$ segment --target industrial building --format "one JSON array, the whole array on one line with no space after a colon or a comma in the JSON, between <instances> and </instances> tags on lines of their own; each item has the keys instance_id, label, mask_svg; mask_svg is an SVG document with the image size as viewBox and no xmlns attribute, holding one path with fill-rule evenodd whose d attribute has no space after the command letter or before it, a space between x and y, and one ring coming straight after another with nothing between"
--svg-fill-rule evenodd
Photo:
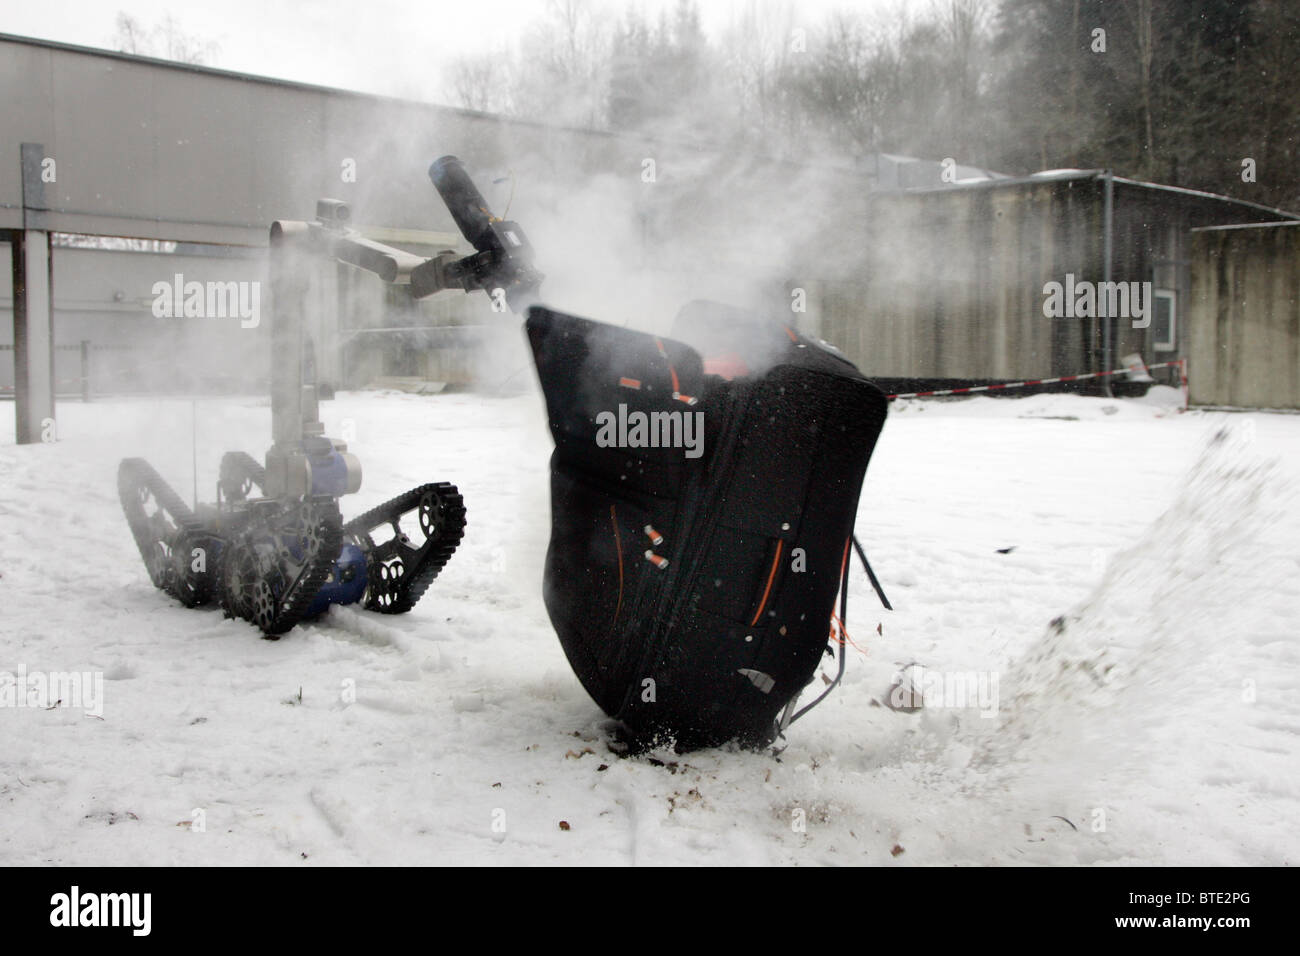
<instances>
[{"instance_id":1,"label":"industrial building","mask_svg":"<svg viewBox=\"0 0 1300 956\"><path fill-rule=\"evenodd\" d=\"M1300 408L1300 222L1279 222L1256 225L1206 227L1193 230L1189 247L1189 271L1194 280L1188 312L1188 356L1195 371L1192 397L1198 404L1239 407Z\"/></svg>"},{"instance_id":2,"label":"industrial building","mask_svg":"<svg viewBox=\"0 0 1300 956\"><path fill-rule=\"evenodd\" d=\"M892 382L987 382L1104 370L1132 351L1152 362L1189 358L1193 402L1297 407L1296 246L1295 215L1244 201L1078 169L1018 178L950 164L877 154L852 169L775 162L590 130L553 127L450 108L0 34L0 130L0 245L15 266L0 273L0 395L19 393L19 441L32 440L59 395L166 391L264 391L270 360L268 328L230 308L184 314L192 282L218 301L265 279L268 227L276 219L310 219L320 196L346 200L361 233L420 255L466 247L424 177L431 158L455 152L472 168L517 170L576 202L605 188L634 210L645 275L662 290L760 289L763 304L782 311L798 300L793 322L840 348L870 375ZM482 377L475 353L517 330L478 296L437 297L415 306L347 266L321 266L312 287L311 320L322 381L342 388L425 380L472 384ZM1053 283L1150 283L1144 316L1045 315ZM650 157L668 158L652 195L639 177ZM776 194L785 204L746 201ZM611 245L629 236L611 227ZM600 177L618 169L614 186Z\"/></svg>"},{"instance_id":3,"label":"industrial building","mask_svg":"<svg viewBox=\"0 0 1300 956\"><path fill-rule=\"evenodd\" d=\"M1103 371L1122 367L1121 357L1136 352L1149 364L1191 357L1194 346L1207 344L1192 307L1202 286L1198 268L1205 260L1193 256L1194 230L1227 225L1296 221L1295 215L1242 200L1112 176L1103 170L1061 170L1018 179L1005 178L871 193L866 216L873 236L866 246L860 280L838 278L824 286L821 333L852 356L867 374L925 384L1009 381ZM1081 296L1065 294L1067 312L1049 317L1053 282L1065 293L1088 286L1099 292L1090 308L1074 310ZM1217 402L1216 394L1197 373L1209 353L1198 347L1191 379L1194 402ZM1283 388L1269 399L1278 406L1300 404L1300 396ZM1256 377L1258 373L1234 366L1234 376Z\"/></svg>"}]
</instances>

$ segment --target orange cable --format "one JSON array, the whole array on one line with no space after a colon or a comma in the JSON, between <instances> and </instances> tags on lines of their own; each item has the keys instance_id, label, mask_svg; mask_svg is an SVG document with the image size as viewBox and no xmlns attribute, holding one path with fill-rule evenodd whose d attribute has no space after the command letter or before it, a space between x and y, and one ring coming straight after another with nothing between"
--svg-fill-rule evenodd
<instances>
[{"instance_id":1,"label":"orange cable","mask_svg":"<svg viewBox=\"0 0 1300 956\"><path fill-rule=\"evenodd\" d=\"M618 528L616 516L615 506L611 504L611 519L616 545L618 559L619 581L619 589L615 615L611 624L612 629L616 624L621 610L621 606L624 588L624 578L623 561L621 549L621 539Z\"/></svg>"},{"instance_id":2,"label":"orange cable","mask_svg":"<svg viewBox=\"0 0 1300 956\"><path fill-rule=\"evenodd\" d=\"M766 605L772 586L783 548L783 541L779 538L776 553L769 574L761 602L751 623L751 627L757 624Z\"/></svg>"}]
</instances>

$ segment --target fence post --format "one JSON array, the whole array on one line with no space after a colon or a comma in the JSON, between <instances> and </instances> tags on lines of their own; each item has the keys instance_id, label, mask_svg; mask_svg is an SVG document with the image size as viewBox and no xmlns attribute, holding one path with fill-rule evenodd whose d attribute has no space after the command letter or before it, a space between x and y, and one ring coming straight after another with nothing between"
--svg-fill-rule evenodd
<instances>
[{"instance_id":1,"label":"fence post","mask_svg":"<svg viewBox=\"0 0 1300 956\"><path fill-rule=\"evenodd\" d=\"M89 355L90 345L89 341L83 339L80 343L81 367L81 380L82 400L84 404L90 402L90 380Z\"/></svg>"}]
</instances>

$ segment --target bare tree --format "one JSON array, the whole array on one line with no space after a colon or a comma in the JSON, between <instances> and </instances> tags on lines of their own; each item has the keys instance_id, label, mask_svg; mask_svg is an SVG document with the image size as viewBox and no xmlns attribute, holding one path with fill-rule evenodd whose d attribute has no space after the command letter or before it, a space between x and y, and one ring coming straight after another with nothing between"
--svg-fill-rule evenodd
<instances>
[{"instance_id":1,"label":"bare tree","mask_svg":"<svg viewBox=\"0 0 1300 956\"><path fill-rule=\"evenodd\" d=\"M743 115L748 117L753 132L760 136L767 136L777 129L785 133L785 139L792 141L798 138L798 132L805 124L783 104L783 94L788 92L787 78L794 76L804 65L809 53L809 33L813 24L798 19L794 9L787 5L763 17L756 6L751 6L737 25L730 56L736 66L729 73L738 85L737 92Z\"/></svg>"},{"instance_id":2,"label":"bare tree","mask_svg":"<svg viewBox=\"0 0 1300 956\"><path fill-rule=\"evenodd\" d=\"M119 11L115 19L116 32L113 44L117 51L135 55L149 55L151 51L147 32L137 19L123 11Z\"/></svg>"},{"instance_id":3,"label":"bare tree","mask_svg":"<svg viewBox=\"0 0 1300 956\"><path fill-rule=\"evenodd\" d=\"M611 25L596 15L589 0L548 0L546 16L532 28L522 41L516 70L512 79L511 99L514 113L537 118L546 118L561 123L595 126L605 125L606 114Z\"/></svg>"},{"instance_id":4,"label":"bare tree","mask_svg":"<svg viewBox=\"0 0 1300 956\"><path fill-rule=\"evenodd\" d=\"M1143 143L1142 168L1145 175L1150 175L1155 156L1152 101L1152 66L1155 54L1155 41L1153 29L1153 0L1133 0L1120 6L1125 11L1132 34L1132 41L1136 52L1139 92L1141 103L1144 137Z\"/></svg>"},{"instance_id":5,"label":"bare tree","mask_svg":"<svg viewBox=\"0 0 1300 956\"><path fill-rule=\"evenodd\" d=\"M509 81L511 66L507 57L499 53L462 56L453 61L445 72L445 82L450 88L450 97L453 104L468 109L484 112L501 112L509 109Z\"/></svg>"},{"instance_id":6,"label":"bare tree","mask_svg":"<svg viewBox=\"0 0 1300 956\"><path fill-rule=\"evenodd\" d=\"M216 44L209 41L204 41L195 36L184 31L169 12L156 29L164 58L184 63L199 64L210 62L217 50Z\"/></svg>"},{"instance_id":7,"label":"bare tree","mask_svg":"<svg viewBox=\"0 0 1300 956\"><path fill-rule=\"evenodd\" d=\"M166 14L161 23L147 30L140 21L123 11L119 11L115 20L116 33L112 42L115 50L133 55L152 56L192 64L205 64L215 58L219 46L210 41L204 41L184 31L170 13Z\"/></svg>"}]
</instances>

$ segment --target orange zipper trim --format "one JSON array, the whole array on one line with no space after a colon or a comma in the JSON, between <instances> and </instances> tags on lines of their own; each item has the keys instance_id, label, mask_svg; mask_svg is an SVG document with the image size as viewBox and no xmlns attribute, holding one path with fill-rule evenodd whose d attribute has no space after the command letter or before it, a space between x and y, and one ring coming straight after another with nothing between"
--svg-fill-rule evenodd
<instances>
[{"instance_id":1,"label":"orange zipper trim","mask_svg":"<svg viewBox=\"0 0 1300 956\"><path fill-rule=\"evenodd\" d=\"M766 585L760 605L751 623L751 627L757 624L767 603L781 556L783 548L783 541L778 538L778 545L767 580Z\"/></svg>"}]
</instances>

